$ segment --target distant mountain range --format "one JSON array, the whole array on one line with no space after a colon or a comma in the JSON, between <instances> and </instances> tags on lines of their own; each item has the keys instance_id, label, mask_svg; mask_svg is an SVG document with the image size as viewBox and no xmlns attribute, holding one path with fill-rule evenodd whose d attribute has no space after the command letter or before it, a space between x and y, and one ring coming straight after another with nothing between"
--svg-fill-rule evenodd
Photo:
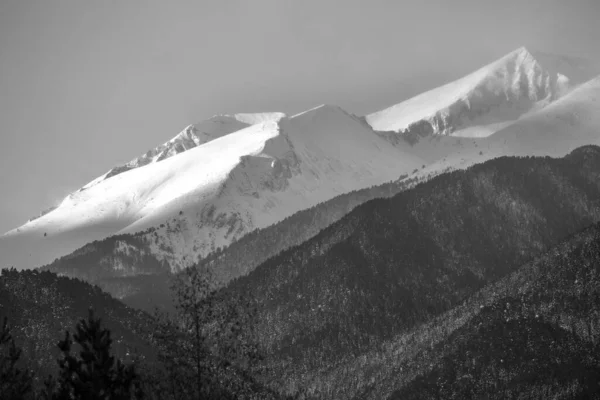
<instances>
[{"instance_id":1,"label":"distant mountain range","mask_svg":"<svg viewBox=\"0 0 600 400\"><path fill-rule=\"evenodd\" d=\"M174 272L208 258L221 270L225 267L214 260L232 260L226 249L255 230L252 242L261 252L246 249L250 265L229 268L221 277L225 281L247 273L267 258L304 241L364 201L395 192L448 170L466 167L502 155L540 155L563 156L578 146L599 143L600 117L597 111L600 92L600 69L585 60L545 54L521 48L463 78L365 117L356 117L334 106L323 106L289 117L281 113L237 114L218 116L188 127L171 140L121 166L117 166L65 198L61 204L0 238L1 264L26 269L52 263L56 258L70 259L70 275L84 277L108 278ZM267 230L302 210L305 217L321 215L318 223L299 224L293 236L284 240L266 232L285 231L278 228ZM79 256L92 252L96 254L92 265L101 267L97 273L91 272L89 262L85 271L73 271ZM98 240L108 240L112 246L95 247ZM128 294L136 292L129 285Z\"/></svg>"},{"instance_id":2,"label":"distant mountain range","mask_svg":"<svg viewBox=\"0 0 600 400\"><path fill-rule=\"evenodd\" d=\"M357 118L335 106L324 105L293 116L275 113L221 115L188 127L172 139L125 164L115 167L65 198L62 203L1 237L2 264L20 269L38 267L70 253L89 243L116 235L135 234L140 247L135 251L157 260L163 270L175 271L195 264L217 250L226 248L254 230L267 228L293 215L342 195L405 179L422 181L449 169L463 168L501 155L543 155L562 156L581 145L598 143L600 122L597 99L600 91L600 68L584 60L533 52L521 48L463 78L378 112ZM124 270L136 274L132 265L113 265L115 276ZM304 240L316 232L304 227L297 235ZM349 202L354 206L372 197L364 194ZM127 251L126 247L120 247L106 257L114 258Z\"/></svg>"}]
</instances>

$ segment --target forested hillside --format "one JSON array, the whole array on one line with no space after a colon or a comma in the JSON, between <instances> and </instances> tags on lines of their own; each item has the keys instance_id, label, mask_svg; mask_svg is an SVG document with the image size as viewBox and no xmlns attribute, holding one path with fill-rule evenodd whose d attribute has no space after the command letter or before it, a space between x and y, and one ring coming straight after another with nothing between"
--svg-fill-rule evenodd
<instances>
[{"instance_id":1,"label":"forested hillside","mask_svg":"<svg viewBox=\"0 0 600 400\"><path fill-rule=\"evenodd\" d=\"M0 276L0 321L6 316L12 328L12 335L23 350L23 357L35 373L37 378L43 380L48 374L57 371L56 360L59 354L56 344L63 339L65 330L72 329L79 319L86 316L89 308L93 308L106 326L112 333L115 355L129 362L137 357L151 360L156 356L149 342L149 335L152 331L152 319L143 312L129 308L97 287L76 279L59 277L52 273L32 270L22 271L3 269Z\"/></svg>"},{"instance_id":2,"label":"forested hillside","mask_svg":"<svg viewBox=\"0 0 600 400\"><path fill-rule=\"evenodd\" d=\"M336 385L344 380L339 375L328 380L328 373L353 358L377 349L383 343L415 329L456 306L478 290L504 276L569 235L600 219L600 147L589 146L578 149L562 159L540 158L499 158L474 167L440 176L392 198L365 203L309 241L267 261L247 276L237 279L226 290L227 294L242 290L254 293L260 306L256 322L263 344L272 352L267 364L272 370L273 386L291 393L303 387L307 394L325 398L336 398L336 393L358 394L366 383L355 380L354 385ZM355 371L345 371L350 378Z\"/></svg>"},{"instance_id":3,"label":"forested hillside","mask_svg":"<svg viewBox=\"0 0 600 400\"><path fill-rule=\"evenodd\" d=\"M423 370L418 365L434 361L427 371L395 392L390 399L469 398L503 399L515 397L531 399L560 398L600 398L600 224L595 224L517 271L481 294L484 298L473 299L481 305L468 315L468 321L429 351L428 355L420 354L413 360L414 368Z\"/></svg>"},{"instance_id":4,"label":"forested hillside","mask_svg":"<svg viewBox=\"0 0 600 400\"><path fill-rule=\"evenodd\" d=\"M178 307L176 315L149 315L142 311L129 308L97 287L76 279L61 277L47 271L20 271L4 269L0 277L0 322L8 321L8 337L4 329L0 329L0 366L2 379L14 378L15 367L33 377L26 396L8 397L16 400L33 399L42 394L47 382L54 382L51 386L58 397L40 397L51 399L63 399L56 379L63 383L72 376L81 378L80 384L74 383L76 390L87 390L84 382L93 381L91 374L104 379L121 379L92 369L105 367L108 374L108 353L136 372L130 375L143 394L140 398L166 400L199 398L199 393L203 393L202 398L237 399L280 399L279 395L260 384L247 372L248 366L260 357L260 348L255 342L240 338L239 331L253 315L250 297L227 298L227 302L218 303L212 300L210 281L200 278L193 280L193 287L181 280L174 299ZM97 366L78 374L77 361L69 363L72 372L65 374L59 361L65 356L66 331L72 332L78 323L85 328L69 336L78 341L89 341L96 355L88 354L86 361ZM0 381L0 398L11 393L10 388L15 382ZM102 331L107 328L111 340L99 335L99 326L93 329L95 317L100 317ZM75 355L85 350L84 345L74 348ZM103 387L108 381L94 382L94 387ZM89 337L81 333L92 331L98 335ZM16 346L14 353L10 347L13 339ZM88 313L91 308L94 312L94 318ZM87 314L91 318L83 322Z\"/></svg>"}]
</instances>

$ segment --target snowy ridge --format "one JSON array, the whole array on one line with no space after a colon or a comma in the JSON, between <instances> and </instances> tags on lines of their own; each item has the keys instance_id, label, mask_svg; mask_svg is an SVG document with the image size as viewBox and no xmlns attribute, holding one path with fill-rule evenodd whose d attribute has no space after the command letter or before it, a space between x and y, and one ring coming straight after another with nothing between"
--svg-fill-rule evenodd
<instances>
[{"instance_id":1,"label":"snowy ridge","mask_svg":"<svg viewBox=\"0 0 600 400\"><path fill-rule=\"evenodd\" d=\"M600 75L580 86L562 98L542 109L527 115L514 123L488 137L475 139L442 137L441 143L455 143L455 149L451 152L446 152L443 159L438 159L417 174L422 176L435 175L449 169L463 168L501 156L541 156L562 157L579 147L591 144L600 145ZM432 147L431 142L423 140L422 145Z\"/></svg>"},{"instance_id":2,"label":"snowy ridge","mask_svg":"<svg viewBox=\"0 0 600 400\"><path fill-rule=\"evenodd\" d=\"M357 118L334 106L324 105L279 121L280 135L267 140L262 153L244 157L229 174L217 194L204 202L191 204L157 230L144 235L153 255L166 262L175 270L189 266L208 253L228 244L254 229L266 227L282 220L295 212L312 206L352 190L377 185L397 178L401 173L408 173L422 164L422 160L390 145L376 135ZM156 224L149 223L128 228L122 233L132 233ZM160 240L153 239L156 233Z\"/></svg>"},{"instance_id":3,"label":"snowy ridge","mask_svg":"<svg viewBox=\"0 0 600 400\"><path fill-rule=\"evenodd\" d=\"M571 90L600 72L597 67L582 60L539 53L533 53L522 47L494 62L460 79L429 91L391 107L366 116L367 121L376 131L400 132L414 143L422 137L432 134L454 134L459 136L476 137L486 136L506 126L528 112L541 108L563 96Z\"/></svg>"},{"instance_id":4,"label":"snowy ridge","mask_svg":"<svg viewBox=\"0 0 600 400\"><path fill-rule=\"evenodd\" d=\"M115 167L103 175L84 186L82 191L104 180L124 172L152 163L161 161L225 135L229 134L255 124L274 120L278 120L284 116L284 113L242 113L231 115L216 115L207 120L187 127L177 135L170 140L123 165Z\"/></svg>"},{"instance_id":5,"label":"snowy ridge","mask_svg":"<svg viewBox=\"0 0 600 400\"><path fill-rule=\"evenodd\" d=\"M421 165L423 160L412 155L400 146L393 146L377 135L359 119L334 106L323 105L291 118L274 119L263 115L245 120L252 122L264 121L222 136L167 158L125 171L71 194L53 211L6 234L0 243L5 260L18 267L42 265L91 241L118 233L135 233L156 227L149 240L153 254L168 260L174 268L187 266L217 247L223 247L252 230L273 224L300 210L313 206L340 194L394 180ZM18 242L37 249L34 255L23 257L16 247L8 244Z\"/></svg>"}]
</instances>

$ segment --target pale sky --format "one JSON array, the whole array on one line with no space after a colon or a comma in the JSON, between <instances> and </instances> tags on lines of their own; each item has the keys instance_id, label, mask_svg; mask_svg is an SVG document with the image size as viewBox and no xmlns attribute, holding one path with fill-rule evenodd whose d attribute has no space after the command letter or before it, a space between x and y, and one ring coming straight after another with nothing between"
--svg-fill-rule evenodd
<instances>
[{"instance_id":1,"label":"pale sky","mask_svg":"<svg viewBox=\"0 0 600 400\"><path fill-rule=\"evenodd\" d=\"M468 73L523 45L536 50L600 60L600 0L296 0L217 0L213 1L89 0L0 0L0 233L11 230L117 164L126 162L176 135L185 126L221 113L272 111L295 113L326 102L360 115L378 110Z\"/></svg>"}]
</instances>

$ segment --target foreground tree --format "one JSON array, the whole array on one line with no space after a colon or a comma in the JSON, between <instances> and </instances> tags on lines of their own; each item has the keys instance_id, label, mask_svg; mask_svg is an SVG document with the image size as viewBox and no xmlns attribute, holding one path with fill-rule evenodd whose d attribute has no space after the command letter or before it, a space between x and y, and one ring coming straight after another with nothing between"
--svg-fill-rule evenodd
<instances>
[{"instance_id":1,"label":"foreground tree","mask_svg":"<svg viewBox=\"0 0 600 400\"><path fill-rule=\"evenodd\" d=\"M197 268L188 268L185 273L181 274L175 286L176 300L176 307L180 322L183 328L190 336L189 347L190 353L195 369L195 379L196 389L200 398L209 394L205 384L205 362L208 357L208 333L205 328L209 320L212 315L211 300L209 296L214 289L214 283L208 271L204 273L199 273Z\"/></svg>"},{"instance_id":2,"label":"foreground tree","mask_svg":"<svg viewBox=\"0 0 600 400\"><path fill-rule=\"evenodd\" d=\"M67 331L65 335L65 339L59 342L58 346L62 353L62 358L58 360L60 371L57 381L50 376L45 383L46 387L43 397L47 399L58 400L68 399L79 400L126 400L143 398L139 383L139 377L133 365L124 365L120 360L116 360L110 353L112 341L109 330L102 327L100 318L96 318L92 310L90 309L88 318L80 320L76 327L76 332L72 335ZM79 354L73 354L73 347L75 343L79 349Z\"/></svg>"},{"instance_id":3,"label":"foreground tree","mask_svg":"<svg viewBox=\"0 0 600 400\"><path fill-rule=\"evenodd\" d=\"M33 379L32 373L28 370L24 370L17 367L21 354L21 349L17 348L10 332L7 318L5 316L0 331L0 399L5 400L19 400L27 398L32 395L32 391L33 387L32 383Z\"/></svg>"},{"instance_id":4,"label":"foreground tree","mask_svg":"<svg viewBox=\"0 0 600 400\"><path fill-rule=\"evenodd\" d=\"M172 286L176 308L176 315L157 314L158 327L155 336L163 369L163 381L154 385L153 392L162 392L162 398L183 399L205 399L250 398L256 391L260 391L249 372L255 361L260 359L259 353L249 329L248 321L255 316L256 310L249 296L223 297L210 270L199 268L190 268L177 276Z\"/></svg>"}]
</instances>

